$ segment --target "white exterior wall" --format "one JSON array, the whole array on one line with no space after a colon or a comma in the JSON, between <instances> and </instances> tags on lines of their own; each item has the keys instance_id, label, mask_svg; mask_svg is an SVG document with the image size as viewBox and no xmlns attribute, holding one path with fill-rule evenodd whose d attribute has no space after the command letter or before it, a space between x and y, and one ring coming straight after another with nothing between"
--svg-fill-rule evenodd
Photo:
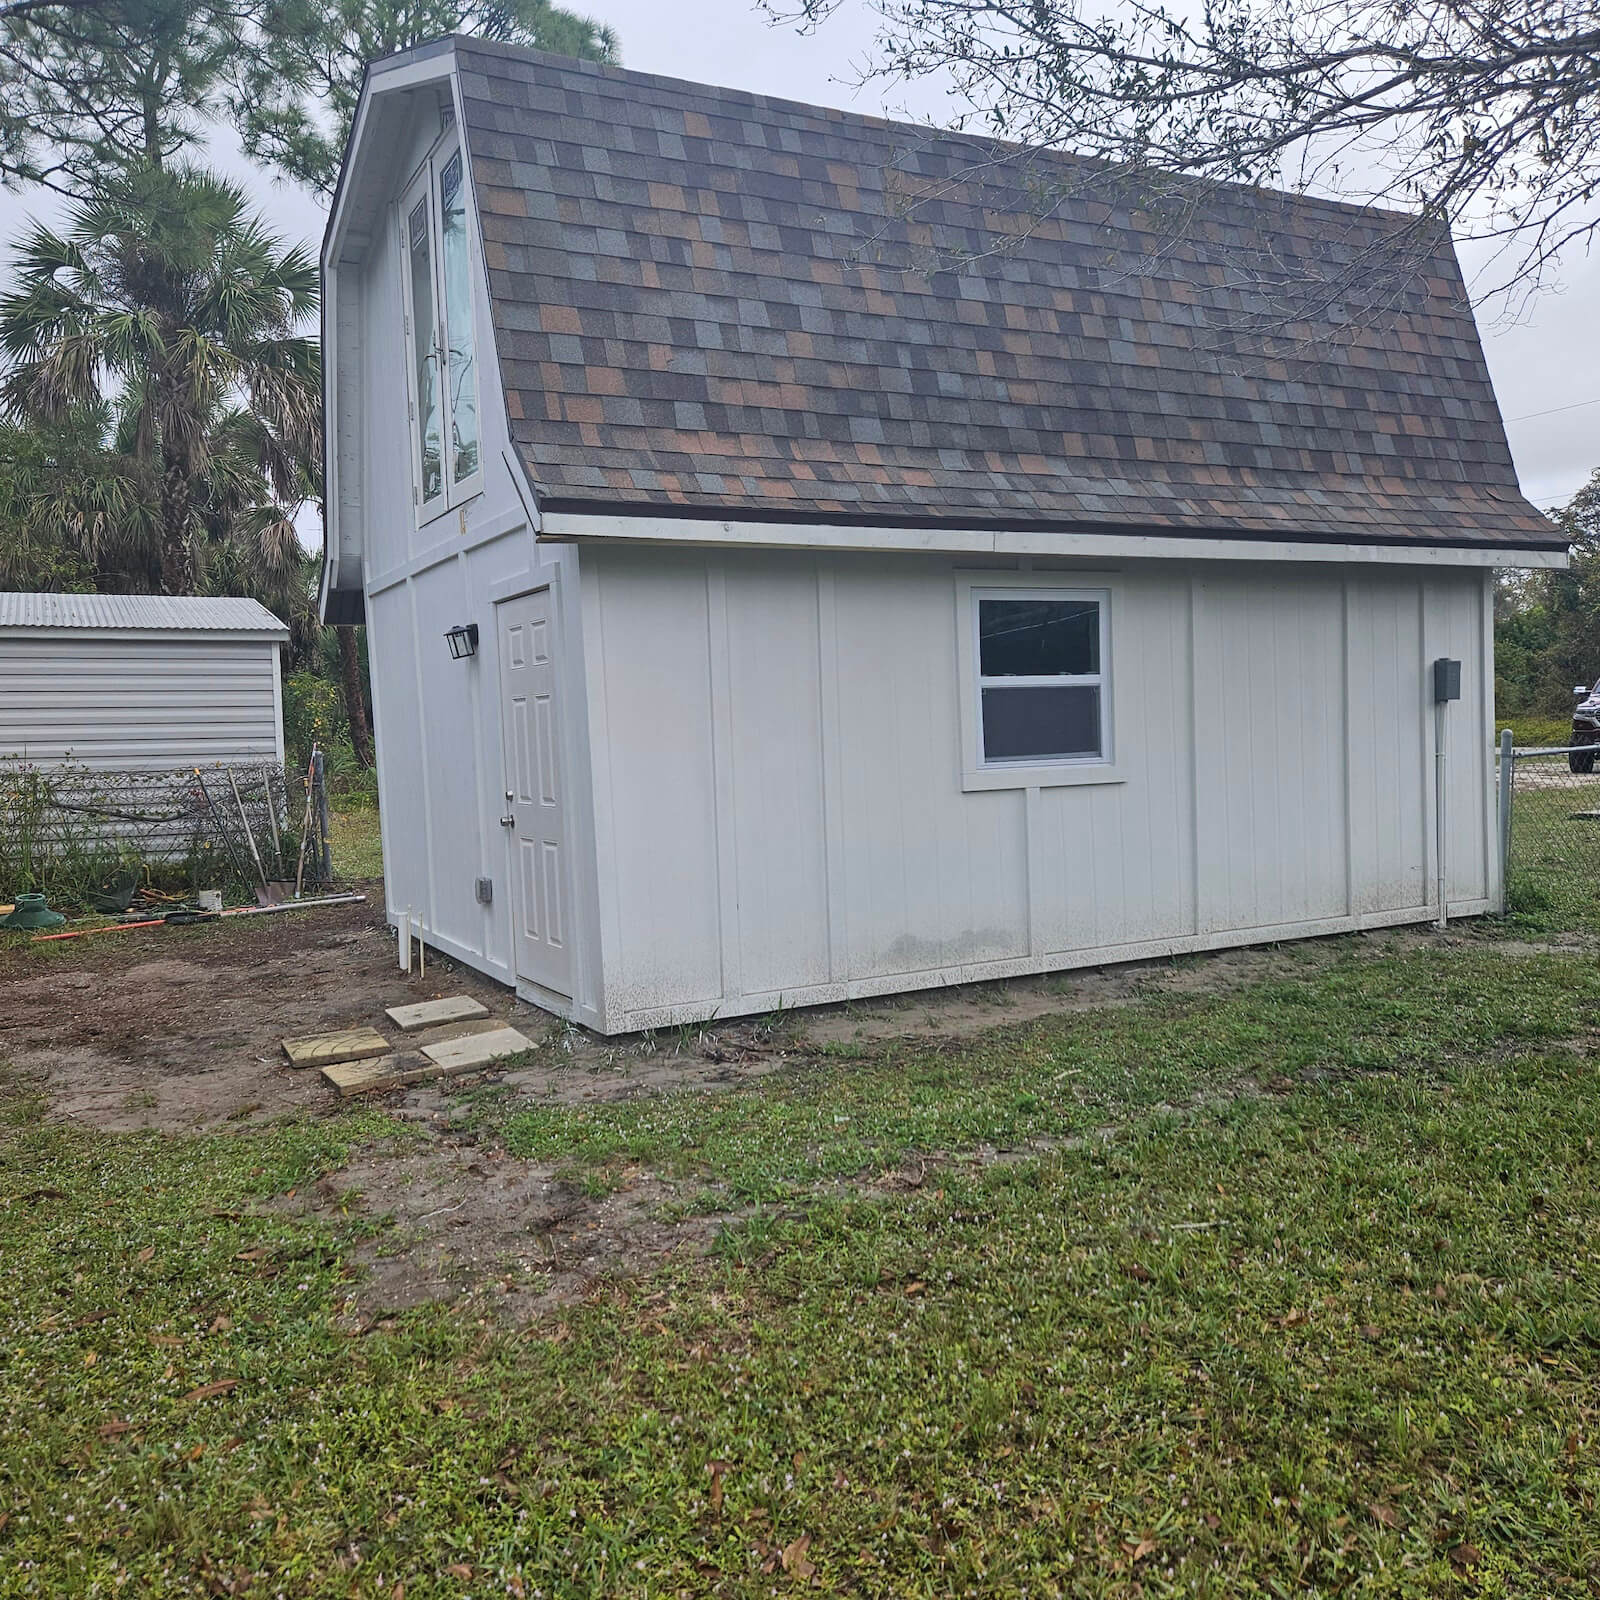
<instances>
[{"instance_id":1,"label":"white exterior wall","mask_svg":"<svg viewBox=\"0 0 1600 1600\"><path fill-rule=\"evenodd\" d=\"M1449 709L1448 897L1455 915L1486 910L1497 888L1490 797L1489 577L1478 570L1147 561L1070 577L1111 591L1111 676L1118 783L963 791L962 753L957 560L912 556L585 547L582 577L589 729L594 774L604 1027L612 1031L1022 973L1431 918L1434 914L1432 659L1447 654L1463 660L1463 699Z\"/></svg>"},{"instance_id":2,"label":"white exterior wall","mask_svg":"<svg viewBox=\"0 0 1600 1600\"><path fill-rule=\"evenodd\" d=\"M0 630L0 756L40 763L68 762L98 770L135 770L283 761L278 642L274 640L152 632L127 633L54 629Z\"/></svg>"},{"instance_id":3,"label":"white exterior wall","mask_svg":"<svg viewBox=\"0 0 1600 1600\"><path fill-rule=\"evenodd\" d=\"M408 909L419 918L427 942L513 985L514 836L500 824L508 778L502 742L495 602L552 582L562 605L576 605L575 550L537 544L513 467L473 207L471 247L479 281L475 305L484 476L482 493L419 524L413 501L398 220L392 202L373 229L360 263L341 263L335 282L341 517L361 537L388 918L392 925ZM574 804L568 847L571 896L593 899L589 808ZM523 991L582 1022L598 1021L595 977L580 947L570 997ZM393 163L398 194L438 135L437 115L430 111L410 118L411 149ZM572 794L586 793L579 715L563 725L562 769ZM478 623L479 651L471 660L452 660L443 634L455 623ZM557 640L562 671L573 679L560 698L574 707L582 706L581 653ZM489 905L475 898L480 876L493 882ZM593 915L579 910L579 926L593 926Z\"/></svg>"}]
</instances>

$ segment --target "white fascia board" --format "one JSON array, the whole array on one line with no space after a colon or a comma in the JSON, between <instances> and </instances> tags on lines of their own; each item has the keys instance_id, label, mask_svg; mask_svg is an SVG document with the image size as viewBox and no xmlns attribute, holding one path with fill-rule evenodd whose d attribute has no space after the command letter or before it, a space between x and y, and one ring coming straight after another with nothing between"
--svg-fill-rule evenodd
<instances>
[{"instance_id":1,"label":"white fascia board","mask_svg":"<svg viewBox=\"0 0 1600 1600\"><path fill-rule=\"evenodd\" d=\"M1570 561L1565 550L1342 543L1144 534L831 525L561 512L545 512L539 537L549 541L710 545L1027 557L1215 560L1492 568L1566 568Z\"/></svg>"},{"instance_id":2,"label":"white fascia board","mask_svg":"<svg viewBox=\"0 0 1600 1600\"><path fill-rule=\"evenodd\" d=\"M325 270L338 260L348 228L350 198L358 186L354 181L366 126L374 101L384 95L415 88L423 84L452 78L456 70L454 46L422 59L386 67L381 64L370 69L357 108L348 145L347 171L336 198L324 239L322 261Z\"/></svg>"}]
</instances>

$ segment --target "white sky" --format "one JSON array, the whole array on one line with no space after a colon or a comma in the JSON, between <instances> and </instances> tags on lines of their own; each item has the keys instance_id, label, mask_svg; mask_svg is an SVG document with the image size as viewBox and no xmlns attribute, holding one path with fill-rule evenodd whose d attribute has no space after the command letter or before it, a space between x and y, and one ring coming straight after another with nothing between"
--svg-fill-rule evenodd
<instances>
[{"instance_id":1,"label":"white sky","mask_svg":"<svg viewBox=\"0 0 1600 1600\"><path fill-rule=\"evenodd\" d=\"M843 0L838 13L809 38L771 25L745 0L577 0L577 4L613 26L620 37L623 62L627 67L849 109L946 122L961 109L932 85L854 87L872 42L872 18L863 0ZM1575 251L1558 279L1509 323L1492 305L1480 309L1480 327L1524 490L1537 505L1559 504L1580 487L1600 457L1600 256ZM324 218L319 203L302 191L267 178L230 148L218 148L214 159L248 183L282 234L316 242ZM9 244L30 215L55 212L46 197L0 193L0 238ZM1461 251L1469 282L1483 257L1469 246Z\"/></svg>"}]
</instances>

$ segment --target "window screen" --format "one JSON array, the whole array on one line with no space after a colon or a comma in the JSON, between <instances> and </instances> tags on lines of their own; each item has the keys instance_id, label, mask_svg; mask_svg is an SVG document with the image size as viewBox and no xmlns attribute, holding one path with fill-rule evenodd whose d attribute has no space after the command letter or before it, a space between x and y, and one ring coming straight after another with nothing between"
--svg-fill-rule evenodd
<instances>
[{"instance_id":1,"label":"window screen","mask_svg":"<svg viewBox=\"0 0 1600 1600\"><path fill-rule=\"evenodd\" d=\"M976 597L982 756L986 764L1099 760L1107 754L1103 713L1102 600L1083 597L980 597Z\"/></svg>"}]
</instances>

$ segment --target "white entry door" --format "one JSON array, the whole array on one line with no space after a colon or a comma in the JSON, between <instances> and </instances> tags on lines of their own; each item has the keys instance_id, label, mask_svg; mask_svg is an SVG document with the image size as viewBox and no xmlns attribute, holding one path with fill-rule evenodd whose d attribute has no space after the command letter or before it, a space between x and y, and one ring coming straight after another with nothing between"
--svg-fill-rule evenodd
<instances>
[{"instance_id":1,"label":"white entry door","mask_svg":"<svg viewBox=\"0 0 1600 1600\"><path fill-rule=\"evenodd\" d=\"M570 912L566 869L552 595L548 588L498 605L506 810L501 822L511 834L515 880L516 969L518 976L570 997L572 981Z\"/></svg>"}]
</instances>

